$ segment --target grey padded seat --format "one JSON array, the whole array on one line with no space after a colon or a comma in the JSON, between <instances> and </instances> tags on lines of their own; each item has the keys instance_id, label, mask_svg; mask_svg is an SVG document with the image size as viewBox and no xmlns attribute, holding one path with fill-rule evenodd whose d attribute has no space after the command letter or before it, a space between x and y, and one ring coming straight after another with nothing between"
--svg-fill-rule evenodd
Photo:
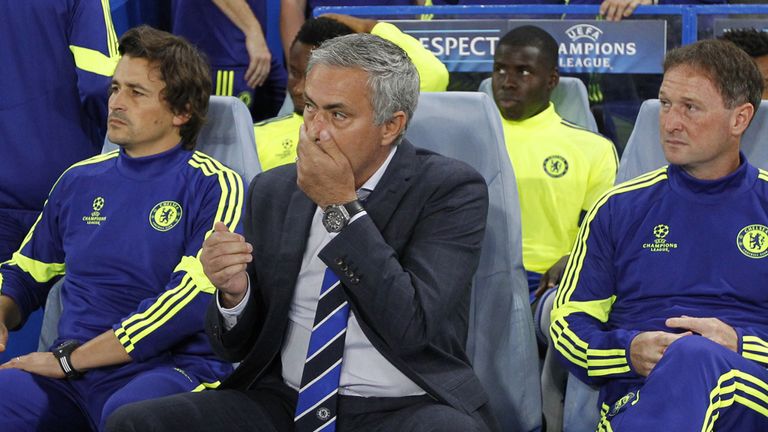
<instances>
[{"instance_id":1,"label":"grey padded seat","mask_svg":"<svg viewBox=\"0 0 768 432\"><path fill-rule=\"evenodd\" d=\"M566 386L571 387L570 380L567 379L567 372L554 357L554 353L548 353L542 367L541 378L541 385L543 393L543 408L547 423L548 431L568 430L567 423L571 407L566 395ZM598 132L595 119L589 108L589 102L586 87L580 79L571 77L560 77L559 83L552 92L550 96L556 111L562 118L594 132ZM481 82L478 91L484 93L493 98L492 87L492 78L487 78ZM540 321L547 327L542 333L548 336L549 315ZM585 392L590 393L591 389L586 386ZM572 390L571 394L584 392ZM579 397L577 402L581 404L583 398ZM551 306L543 310L551 311ZM566 396L566 404L561 403ZM583 424L589 424L592 420L588 420ZM589 406L586 411L590 413ZM573 384L578 387L579 383Z\"/></svg>"},{"instance_id":2,"label":"grey padded seat","mask_svg":"<svg viewBox=\"0 0 768 432\"><path fill-rule=\"evenodd\" d=\"M581 80L577 78L561 76L558 84L552 92L550 98L554 105L556 112L563 118L573 123L593 132L598 132L596 121L589 107L589 102L586 87ZM481 82L478 91L488 94L493 100L491 78L487 78Z\"/></svg>"},{"instance_id":3,"label":"grey padded seat","mask_svg":"<svg viewBox=\"0 0 768 432\"><path fill-rule=\"evenodd\" d=\"M229 96L210 96L207 121L200 132L196 149L215 158L241 175L247 183L257 174L262 171L256 151L251 115L247 107L238 98ZM57 324L62 310L60 291L63 278L52 287L47 298L38 348L39 351L47 351L58 336ZM102 154L117 149L116 145L105 138Z\"/></svg>"},{"instance_id":4,"label":"grey padded seat","mask_svg":"<svg viewBox=\"0 0 768 432\"><path fill-rule=\"evenodd\" d=\"M506 151L500 120L496 106L487 95L477 92L439 92L421 94L415 114L406 135L413 144L465 162L474 167L485 179L489 188L490 205L484 242L478 269L474 277L467 348L474 368L489 395L492 408L504 431L534 431L541 427L541 397L539 380L538 357L528 296L527 282L522 263L520 213L514 173Z\"/></svg>"}]
</instances>

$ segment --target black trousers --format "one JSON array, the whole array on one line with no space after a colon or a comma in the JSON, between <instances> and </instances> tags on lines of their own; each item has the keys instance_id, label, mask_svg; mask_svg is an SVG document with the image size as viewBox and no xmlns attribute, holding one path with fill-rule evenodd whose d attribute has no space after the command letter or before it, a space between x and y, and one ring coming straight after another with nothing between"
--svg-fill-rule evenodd
<instances>
[{"instance_id":1,"label":"black trousers","mask_svg":"<svg viewBox=\"0 0 768 432\"><path fill-rule=\"evenodd\" d=\"M272 376L261 380L255 387L247 391L229 390L215 390L196 393L186 393L127 405L117 410L107 421L107 432L158 432L162 431L209 432L289 432L293 430L293 419L297 395L295 391L285 385L280 377ZM487 431L488 427L476 416L470 416L450 406L438 403L428 395L396 398L368 398L343 396L339 398L337 432L383 432L387 431L412 432L456 432Z\"/></svg>"}]
</instances>

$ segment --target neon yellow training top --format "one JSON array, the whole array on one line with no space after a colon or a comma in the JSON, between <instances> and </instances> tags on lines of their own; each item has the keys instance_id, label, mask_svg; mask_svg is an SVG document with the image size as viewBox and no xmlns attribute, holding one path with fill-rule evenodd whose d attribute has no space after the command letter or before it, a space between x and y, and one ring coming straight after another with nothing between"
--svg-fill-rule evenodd
<instances>
[{"instance_id":1,"label":"neon yellow training top","mask_svg":"<svg viewBox=\"0 0 768 432\"><path fill-rule=\"evenodd\" d=\"M552 102L548 108L531 118L521 121L502 120L506 145L515 173L521 210L523 261L526 270L543 273L565 254L569 253L577 234L580 215L588 210L599 196L614 184L618 161L614 146L609 140L597 134L563 120L554 110Z\"/></svg>"},{"instance_id":2,"label":"neon yellow training top","mask_svg":"<svg viewBox=\"0 0 768 432\"><path fill-rule=\"evenodd\" d=\"M300 126L303 122L303 116L294 113L270 119L254 124L254 132L259 160L263 171L295 161ZM448 85L449 75L446 66L428 50L416 39L400 31L394 24L379 22L374 27L371 33L390 41L402 48L408 55L419 73L420 81L420 88L421 92L445 91Z\"/></svg>"}]
</instances>

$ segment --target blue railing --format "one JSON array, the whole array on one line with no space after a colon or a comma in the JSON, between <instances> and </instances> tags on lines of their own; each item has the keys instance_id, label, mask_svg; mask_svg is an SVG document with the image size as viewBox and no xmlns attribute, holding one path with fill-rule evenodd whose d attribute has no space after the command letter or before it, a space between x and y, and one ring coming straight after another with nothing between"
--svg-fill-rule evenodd
<instances>
[{"instance_id":1,"label":"blue railing","mask_svg":"<svg viewBox=\"0 0 768 432\"><path fill-rule=\"evenodd\" d=\"M483 16L490 18L503 17L514 15L581 15L580 20L585 15L597 15L599 11L599 5L469 5L465 6L369 6L323 7L314 10L315 15L326 13L341 13L357 16L382 17L394 18L403 17L413 17L421 15L433 15L437 17L447 15L458 17L462 15ZM698 40L698 31L699 15L757 15L764 14L768 16L768 5L658 5L656 6L638 6L632 16L652 16L656 15L677 16L681 17L681 44L688 44Z\"/></svg>"}]
</instances>

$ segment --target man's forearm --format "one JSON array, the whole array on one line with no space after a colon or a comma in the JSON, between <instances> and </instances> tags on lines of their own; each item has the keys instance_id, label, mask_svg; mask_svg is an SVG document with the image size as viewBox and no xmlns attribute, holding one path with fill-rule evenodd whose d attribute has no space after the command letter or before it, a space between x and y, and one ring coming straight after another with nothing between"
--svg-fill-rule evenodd
<instances>
[{"instance_id":1,"label":"man's forearm","mask_svg":"<svg viewBox=\"0 0 768 432\"><path fill-rule=\"evenodd\" d=\"M5 295L0 295L0 321L9 329L13 329L19 325L21 321L21 313L19 308L13 299Z\"/></svg>"},{"instance_id":2,"label":"man's forearm","mask_svg":"<svg viewBox=\"0 0 768 432\"><path fill-rule=\"evenodd\" d=\"M281 0L280 19L280 33L287 66L290 48L294 38L305 21L304 12L306 5L306 0Z\"/></svg>"},{"instance_id":3,"label":"man's forearm","mask_svg":"<svg viewBox=\"0 0 768 432\"><path fill-rule=\"evenodd\" d=\"M263 31L261 26L257 19L248 5L244 0L213 0L217 7L246 35L248 35L254 32L259 32L263 37Z\"/></svg>"},{"instance_id":4,"label":"man's forearm","mask_svg":"<svg viewBox=\"0 0 768 432\"><path fill-rule=\"evenodd\" d=\"M100 367L127 363L133 361L112 330L109 330L87 342L72 352L71 357L72 366L79 371L84 371Z\"/></svg>"}]
</instances>

